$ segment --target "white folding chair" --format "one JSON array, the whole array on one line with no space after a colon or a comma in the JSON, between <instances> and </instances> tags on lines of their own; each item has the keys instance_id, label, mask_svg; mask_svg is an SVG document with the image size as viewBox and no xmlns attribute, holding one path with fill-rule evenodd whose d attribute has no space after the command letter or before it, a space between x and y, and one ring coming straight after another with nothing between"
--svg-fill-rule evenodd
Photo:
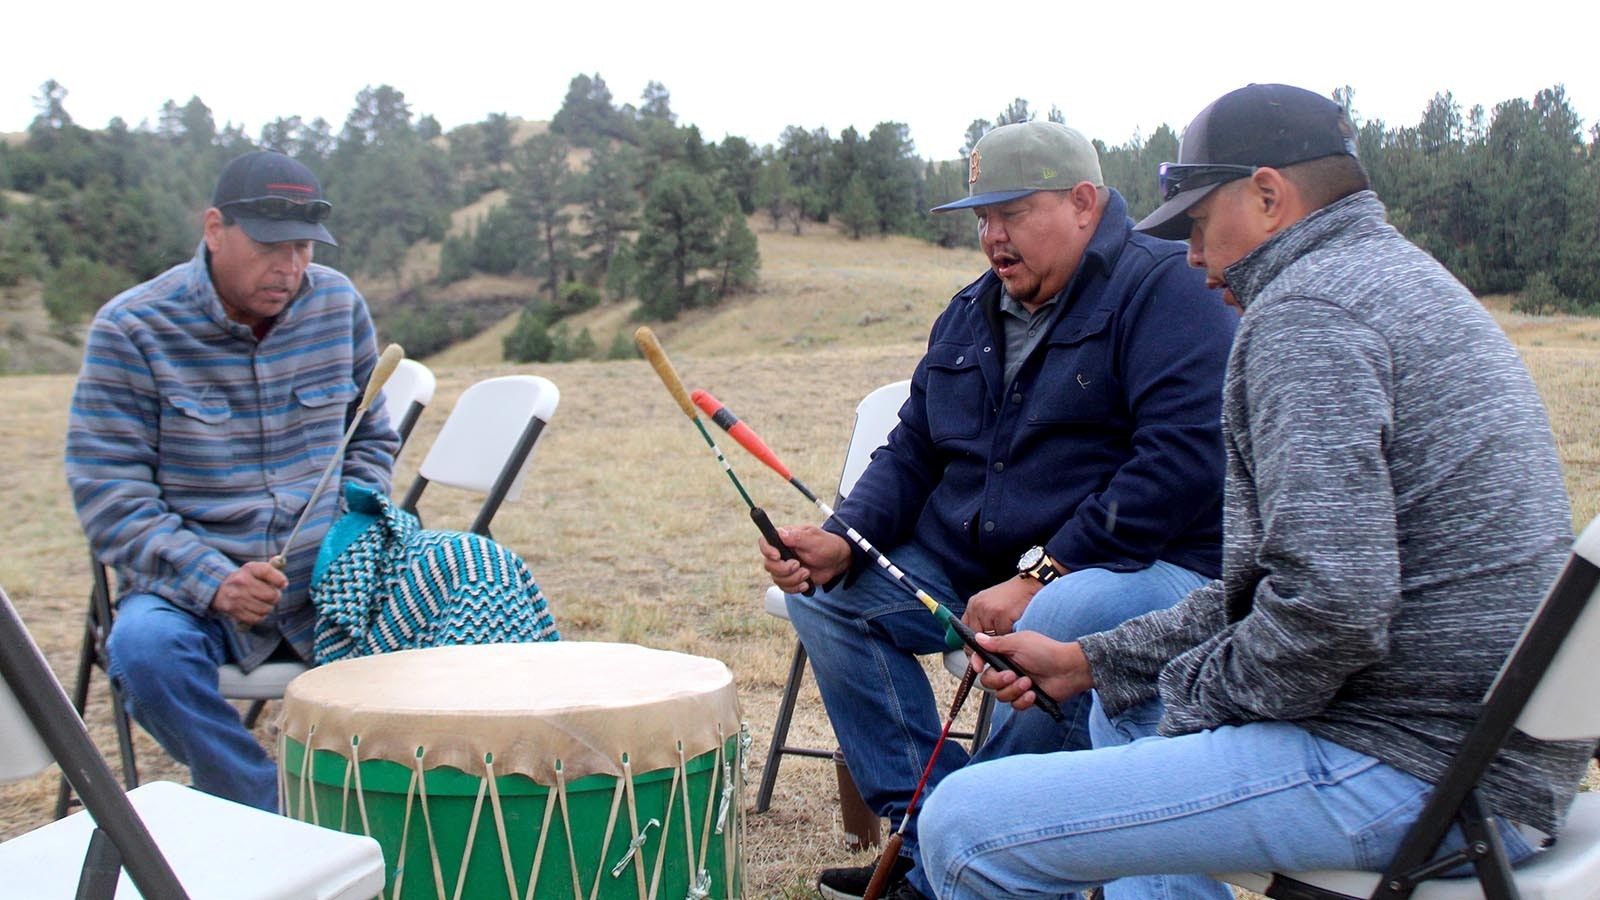
<instances>
[{"instance_id":1,"label":"white folding chair","mask_svg":"<svg viewBox=\"0 0 1600 900\"><path fill-rule=\"evenodd\" d=\"M93 674L96 669L106 673L109 661L106 645L114 615L109 575L106 567L91 556L90 563L93 580L71 702L72 709L81 717L85 712ZM281 699L289 682L308 669L308 665L298 660L273 660L261 664L247 673L233 662L219 666L219 688L223 698L250 703L242 717L246 728L254 728L267 701ZM130 718L115 684L108 679L113 726L117 735L124 786L130 790L140 786ZM58 819L64 816L73 803L73 793L68 779L63 775L59 783L55 815Z\"/></svg>"},{"instance_id":2,"label":"white folding chair","mask_svg":"<svg viewBox=\"0 0 1600 900\"><path fill-rule=\"evenodd\" d=\"M87 808L0 844L0 894L37 900L106 900L141 896L158 900L213 898L232 900L361 900L379 895L386 881L381 847L372 838L338 832L250 808L169 782L154 782L124 794L7 596L0 589L0 783L37 775L55 759Z\"/></svg>"},{"instance_id":3,"label":"white folding chair","mask_svg":"<svg viewBox=\"0 0 1600 900\"><path fill-rule=\"evenodd\" d=\"M904 380L884 385L872 391L857 404L856 418L836 494L835 505L847 495L866 468L873 452L882 446L898 421L898 413L909 395L910 381ZM807 662L807 653L797 638L776 721L755 807L757 812L765 812L769 807L781 758L786 755L832 759L835 751L789 745L787 741L795 704ZM789 617L783 591L771 585L764 595L764 608L770 614L788 621ZM974 748L985 738L992 707L992 697L984 693L977 724L972 735ZM963 676L968 663L964 651L952 650L943 655L943 664L957 679Z\"/></svg>"},{"instance_id":4,"label":"white folding chair","mask_svg":"<svg viewBox=\"0 0 1600 900\"><path fill-rule=\"evenodd\" d=\"M402 360L382 387L381 392L390 421L400 438L403 449L416 422L427 405L431 402L436 386L436 378L426 366L418 361L407 358Z\"/></svg>"},{"instance_id":5,"label":"white folding chair","mask_svg":"<svg viewBox=\"0 0 1600 900\"><path fill-rule=\"evenodd\" d=\"M1544 598L1485 697L1477 723L1464 741L1384 873L1348 871L1220 874L1215 877L1271 897L1298 900L1404 900L1464 900L1512 898L1527 900L1591 900L1600 897L1600 793L1579 793L1553 846L1513 870L1478 792L1479 780L1514 729L1544 741L1600 741L1600 705L1593 701L1593 687L1600 682L1600 603L1591 602L1600 591L1600 521L1598 517L1579 536L1568 564ZM1467 837L1467 849L1439 863L1430 863L1443 837L1459 823ZM1439 878L1438 873L1470 863L1476 877Z\"/></svg>"},{"instance_id":6,"label":"white folding chair","mask_svg":"<svg viewBox=\"0 0 1600 900\"><path fill-rule=\"evenodd\" d=\"M469 530L490 537L489 524L503 501L517 499L526 475L526 464L558 405L561 394L555 384L540 376L514 375L488 379L472 385L461 395L421 464L418 475L401 503L402 508L415 515L419 498L428 484L435 482L488 495Z\"/></svg>"}]
</instances>

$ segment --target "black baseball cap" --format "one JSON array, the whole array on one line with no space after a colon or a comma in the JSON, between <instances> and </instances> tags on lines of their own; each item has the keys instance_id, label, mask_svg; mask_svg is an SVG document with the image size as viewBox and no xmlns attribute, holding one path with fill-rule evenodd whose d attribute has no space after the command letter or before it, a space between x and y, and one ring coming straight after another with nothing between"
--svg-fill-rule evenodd
<instances>
[{"instance_id":1,"label":"black baseball cap","mask_svg":"<svg viewBox=\"0 0 1600 900\"><path fill-rule=\"evenodd\" d=\"M217 183L211 205L224 212L253 239L262 243L311 240L334 246L336 242L323 223L332 211L332 205L325 198L319 181L307 167L286 155L261 149L238 156L226 165Z\"/></svg>"},{"instance_id":2,"label":"black baseball cap","mask_svg":"<svg viewBox=\"0 0 1600 900\"><path fill-rule=\"evenodd\" d=\"M1249 175L1261 167L1278 168L1335 155L1357 156L1354 128L1344 108L1327 97L1300 88L1279 84L1252 84L1223 95L1200 112L1184 131L1177 163L1162 163L1159 178L1164 203L1135 226L1136 230L1166 239L1183 240L1191 230L1187 210L1221 185Z\"/></svg>"}]
</instances>

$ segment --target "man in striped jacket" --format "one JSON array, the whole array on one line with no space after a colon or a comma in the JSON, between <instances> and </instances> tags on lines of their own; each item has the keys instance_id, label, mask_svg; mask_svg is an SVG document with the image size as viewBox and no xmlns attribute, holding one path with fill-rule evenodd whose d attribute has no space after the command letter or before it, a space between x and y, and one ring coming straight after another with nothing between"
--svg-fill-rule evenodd
<instances>
[{"instance_id":1,"label":"man in striped jacket","mask_svg":"<svg viewBox=\"0 0 1600 900\"><path fill-rule=\"evenodd\" d=\"M313 242L336 245L323 223L332 208L309 169L281 154L260 150L236 158L224 169L203 220L203 239L194 258L112 299L95 315L71 408L66 448L66 475L94 556L116 569L120 596L109 642L110 671L134 717L178 760L189 767L197 788L263 809L276 809L275 766L218 691L218 666L232 661L248 671L275 655L310 660L315 613L306 591L318 544L337 512L340 485L330 485L310 511L281 572L266 561L280 551L334 454L377 361L375 334L365 302L345 275L311 262ZM379 399L354 433L342 460L339 479L386 491L398 442Z\"/></svg>"}]
</instances>

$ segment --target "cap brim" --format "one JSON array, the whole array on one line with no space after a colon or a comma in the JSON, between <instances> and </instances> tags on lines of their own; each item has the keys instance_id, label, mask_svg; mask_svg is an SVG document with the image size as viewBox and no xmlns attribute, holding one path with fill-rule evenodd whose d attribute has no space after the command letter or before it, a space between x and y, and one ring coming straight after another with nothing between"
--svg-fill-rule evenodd
<instances>
[{"instance_id":1,"label":"cap brim","mask_svg":"<svg viewBox=\"0 0 1600 900\"><path fill-rule=\"evenodd\" d=\"M932 208L930 213L938 213L1006 202L1037 193L1039 189L1024 189L1024 190L992 192L974 195Z\"/></svg>"},{"instance_id":2,"label":"cap brim","mask_svg":"<svg viewBox=\"0 0 1600 900\"><path fill-rule=\"evenodd\" d=\"M258 242L267 244L294 241L310 240L337 247L337 243L325 226L292 219L271 219L234 214L233 218L249 237Z\"/></svg>"},{"instance_id":3,"label":"cap brim","mask_svg":"<svg viewBox=\"0 0 1600 900\"><path fill-rule=\"evenodd\" d=\"M1160 206L1134 226L1134 230L1159 238L1171 240L1187 240L1192 227L1187 212L1191 207L1222 185L1210 184L1180 193Z\"/></svg>"}]
</instances>

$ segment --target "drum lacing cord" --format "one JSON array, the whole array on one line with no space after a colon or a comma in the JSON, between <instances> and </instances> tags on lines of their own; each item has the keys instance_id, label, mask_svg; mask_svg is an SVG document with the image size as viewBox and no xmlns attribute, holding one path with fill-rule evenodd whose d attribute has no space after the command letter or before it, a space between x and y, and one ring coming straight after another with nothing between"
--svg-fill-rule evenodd
<instances>
[{"instance_id":1,"label":"drum lacing cord","mask_svg":"<svg viewBox=\"0 0 1600 900\"><path fill-rule=\"evenodd\" d=\"M468 873L471 853L474 845L486 793L493 787L492 754L485 754L485 776L480 779L466 838L459 865L457 882L452 896L453 900L460 900ZM503 858L506 852L505 845L505 828L497 823ZM509 881L511 872L508 859L504 867ZM515 890L513 881L508 897L515 897ZM499 805L495 801L494 808L498 811ZM438 863L436 858L435 862L436 868Z\"/></svg>"},{"instance_id":2,"label":"drum lacing cord","mask_svg":"<svg viewBox=\"0 0 1600 900\"><path fill-rule=\"evenodd\" d=\"M513 900L517 897L514 870L510 855L508 835L496 778L493 768L493 753L486 753L484 758L485 774L500 846L503 868L506 876L508 889L507 900ZM463 877L466 870L466 861L464 858L462 869Z\"/></svg>"},{"instance_id":3,"label":"drum lacing cord","mask_svg":"<svg viewBox=\"0 0 1600 900\"><path fill-rule=\"evenodd\" d=\"M551 800L547 796L539 835L527 884L527 889L523 900L532 900L541 873L543 856L549 834L552 815L558 802L565 808L565 793L563 763L558 758L554 766L557 783L557 799ZM578 888L574 882L575 900L580 900L577 896ZM507 841L502 837L503 847ZM569 833L569 850L571 842Z\"/></svg>"},{"instance_id":4,"label":"drum lacing cord","mask_svg":"<svg viewBox=\"0 0 1600 900\"><path fill-rule=\"evenodd\" d=\"M285 816L290 815L288 800L288 773L286 768L281 771L277 785L277 796L278 808ZM282 729L279 733L277 744L277 760L287 760L288 740L287 729ZM307 756L311 752L308 745L304 752Z\"/></svg>"},{"instance_id":5,"label":"drum lacing cord","mask_svg":"<svg viewBox=\"0 0 1600 900\"><path fill-rule=\"evenodd\" d=\"M735 884L736 871L740 861L738 847L742 844L744 813L742 806L736 805L733 809L734 822L733 837L733 846L729 847L729 838L724 837L724 859L725 877L731 893ZM740 722L740 728L735 751L738 755L737 782L732 796L742 798L746 774L748 770L749 750L753 740L746 722Z\"/></svg>"},{"instance_id":6,"label":"drum lacing cord","mask_svg":"<svg viewBox=\"0 0 1600 900\"><path fill-rule=\"evenodd\" d=\"M631 836L628 849L621 861L612 868L611 873L614 878L619 876L622 868L630 858L635 860L635 868L637 887L636 896L642 897L646 894L643 859L637 856L637 850L646 840L649 824L641 828L639 821L636 798L633 783L631 764L628 754L624 753L622 757L625 782L623 786L627 801ZM653 824L659 826L659 821L652 820Z\"/></svg>"},{"instance_id":7,"label":"drum lacing cord","mask_svg":"<svg viewBox=\"0 0 1600 900\"><path fill-rule=\"evenodd\" d=\"M708 891L712 883L709 872L704 866L708 859L710 838L713 828L713 810L719 801L719 791L707 791L705 817L700 835L699 857L701 865L696 871L695 879L697 886L703 879ZM717 727L717 742L713 765L713 772L722 771L725 747L725 737L720 722Z\"/></svg>"},{"instance_id":8,"label":"drum lacing cord","mask_svg":"<svg viewBox=\"0 0 1600 900\"><path fill-rule=\"evenodd\" d=\"M679 764L674 767L672 781L668 791L666 808L663 818L665 823L657 849L653 874L647 900L653 900L657 897L663 870L673 812L676 805L678 785L688 779L683 760L682 741L677 741Z\"/></svg>"},{"instance_id":9,"label":"drum lacing cord","mask_svg":"<svg viewBox=\"0 0 1600 900\"><path fill-rule=\"evenodd\" d=\"M574 900L582 900L580 871L577 864L575 852L575 837L571 826L570 815L564 772L558 762L556 773L557 777L557 798L561 807L563 824L568 838L567 842L569 861L569 869L572 874L572 882L574 893Z\"/></svg>"},{"instance_id":10,"label":"drum lacing cord","mask_svg":"<svg viewBox=\"0 0 1600 900\"><path fill-rule=\"evenodd\" d=\"M693 810L688 791L688 778L682 780L685 828L684 832L687 863L687 871L690 875L691 887L685 900L705 900L709 893L710 881L709 875L704 868L697 866L695 850L695 832L692 821ZM686 762L681 741L677 745L678 769L686 769Z\"/></svg>"},{"instance_id":11,"label":"drum lacing cord","mask_svg":"<svg viewBox=\"0 0 1600 900\"><path fill-rule=\"evenodd\" d=\"M437 897L441 898L445 896L442 872L442 868L433 827L427 793L424 764L425 748L418 746L414 758L414 768L408 785L406 805L407 812L399 857L403 859L406 847L406 832L408 831L413 798L419 799L423 817L423 828L426 834L432 869L432 874ZM400 896L398 879L394 896Z\"/></svg>"},{"instance_id":12,"label":"drum lacing cord","mask_svg":"<svg viewBox=\"0 0 1600 900\"><path fill-rule=\"evenodd\" d=\"M631 765L626 754L622 754L623 778L619 780L614 789L606 826L600 844L602 858L605 849L610 843L618 817L624 792L631 787ZM570 822L567 818L567 808L563 805L563 816L568 835L569 854L573 854L572 848L576 841ZM596 900L603 875L602 871L597 871L589 893L590 900ZM575 855L572 855L572 868L575 882L581 878L576 862ZM643 893L642 883L639 892ZM636 814L632 817L636 820Z\"/></svg>"}]
</instances>

